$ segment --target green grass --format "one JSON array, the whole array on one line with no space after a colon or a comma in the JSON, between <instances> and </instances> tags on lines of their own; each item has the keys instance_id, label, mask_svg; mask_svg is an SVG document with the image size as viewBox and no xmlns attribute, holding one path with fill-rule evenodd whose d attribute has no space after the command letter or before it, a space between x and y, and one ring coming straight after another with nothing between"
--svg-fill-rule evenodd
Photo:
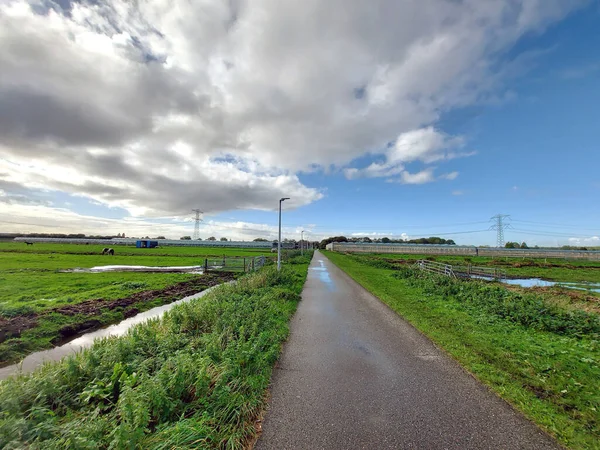
<instances>
[{"instance_id":1,"label":"green grass","mask_svg":"<svg viewBox=\"0 0 600 450\"><path fill-rule=\"evenodd\" d=\"M411 276L410 269L398 270L376 267L362 256L353 256L324 252L334 263L444 349L479 379L570 448L577 449L600 449L600 343L598 339L598 316L565 310L545 303L543 298L513 293L504 288L479 282L465 282L427 277L423 278Z\"/></svg>"},{"instance_id":2,"label":"green grass","mask_svg":"<svg viewBox=\"0 0 600 450\"><path fill-rule=\"evenodd\" d=\"M90 349L57 363L49 364L33 374L0 382L0 447L8 449L95 449L100 448L135 449L244 448L256 433L255 421L264 407L272 367L288 334L288 321L295 310L306 275L307 264L286 265L279 274L272 266L241 278L235 286L222 286L204 297L175 307L160 319L136 326L126 336L96 341Z\"/></svg>"},{"instance_id":3,"label":"green grass","mask_svg":"<svg viewBox=\"0 0 600 450\"><path fill-rule=\"evenodd\" d=\"M160 289L178 282L189 280L199 276L182 273L64 273L27 271L8 273L0 270L0 315L7 316L15 316L11 311L25 310L29 312L41 312L48 309L92 299L114 299L126 297L134 293L149 290Z\"/></svg>"},{"instance_id":4,"label":"green grass","mask_svg":"<svg viewBox=\"0 0 600 450\"><path fill-rule=\"evenodd\" d=\"M35 328L24 332L18 337L0 342L0 365L15 361L33 351L48 348L58 339L60 328L74 326L93 319L103 326L123 319L124 310L106 310L94 315L80 315L58 314L50 311L57 308L76 304L90 300L114 300L128 297L135 293L163 289L181 282L199 279L198 275L179 273L61 273L60 270L108 265L183 266L202 265L208 255L252 257L270 253L244 249L223 249L172 247L160 249L139 249L132 247L116 247L116 256L99 255L104 246L64 244L35 244L29 247L22 243L0 242L0 321L30 314L43 314ZM149 300L133 305L129 308L141 311L178 299L177 295ZM204 288L201 278L198 284L198 291Z\"/></svg>"},{"instance_id":5,"label":"green grass","mask_svg":"<svg viewBox=\"0 0 600 450\"><path fill-rule=\"evenodd\" d=\"M397 262L411 263L419 259L428 259L451 264L497 267L505 270L510 277L539 278L552 281L573 282L595 282L600 283L600 261L590 261L555 259L532 259L477 257L455 256L408 255L398 254L360 254L364 257L387 261L393 264Z\"/></svg>"}]
</instances>

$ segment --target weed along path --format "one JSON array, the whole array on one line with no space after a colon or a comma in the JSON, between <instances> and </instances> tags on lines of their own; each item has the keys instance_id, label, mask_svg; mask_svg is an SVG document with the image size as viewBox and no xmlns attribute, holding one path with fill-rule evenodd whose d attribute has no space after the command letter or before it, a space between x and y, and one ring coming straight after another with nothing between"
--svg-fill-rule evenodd
<instances>
[{"instance_id":1,"label":"weed along path","mask_svg":"<svg viewBox=\"0 0 600 450\"><path fill-rule=\"evenodd\" d=\"M430 341L354 281L317 251L311 264L299 307L291 323L291 334L273 376L271 404L264 421L262 434L256 445L256 449L408 449L559 449L558 444L464 371L456 362L436 348Z\"/></svg>"}]
</instances>

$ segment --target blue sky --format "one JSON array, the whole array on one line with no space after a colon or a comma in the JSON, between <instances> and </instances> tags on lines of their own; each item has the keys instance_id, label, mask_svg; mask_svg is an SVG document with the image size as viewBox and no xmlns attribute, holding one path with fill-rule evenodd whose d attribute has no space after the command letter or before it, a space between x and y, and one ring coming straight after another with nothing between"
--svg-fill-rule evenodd
<instances>
[{"instance_id":1,"label":"blue sky","mask_svg":"<svg viewBox=\"0 0 600 450\"><path fill-rule=\"evenodd\" d=\"M354 27L334 26L326 40L315 42L342 54L336 64L326 68L329 52L322 54L307 39L256 43L249 57L243 41L263 38L217 33L209 36L169 33L167 23L153 24L163 34L157 38L123 17L112 17L120 32L102 31L103 16L96 17L95 42L83 30L92 21L83 3L68 14L54 4L55 13L41 14L24 1L14 1L3 19L43 29L44 22L58 17L66 35L82 32L56 72L40 68L23 74L22 65L7 72L16 79L43 80L43 95L57 99L47 109L66 116L63 122L39 123L37 97L29 110L10 115L25 132L0 141L0 205L7 205L0 218L0 231L83 230L90 233L108 231L176 237L192 233L191 208L206 210L202 234L245 239L275 236L277 198L289 195L284 217L286 235L297 238L302 228L318 239L331 235L403 236L414 237L441 235L462 244L495 244L489 220L495 213L511 214L506 240L525 241L532 245L600 245L600 151L600 9L596 2L571 3L553 0L546 10L524 0L520 10L495 11L482 7L478 13L494 24L481 29L474 19L457 29L446 25L454 14L462 19L467 12L448 8L434 17L424 13L422 19L431 31L397 31L398 25L384 14L363 31L358 5ZM64 89L52 77L104 62L115 73L142 72L131 86L102 79L76 86L85 98L97 84L116 97L96 112L87 100L91 124L79 121L77 105L58 97ZM265 34L310 29L324 12L323 8L303 16L290 7L284 18L268 1L257 2L269 18ZM204 89L212 104L224 102L218 112L199 113L187 103L192 93ZM195 47L184 54L172 43L195 39L208 40L206 54ZM32 98L31 87L14 88L14 83L0 91L6 98ZM236 14L241 35L256 17L249 5ZM131 62L131 51L140 48L157 59ZM265 71L254 79L246 73L235 73L243 64ZM182 68L199 78L208 78L206 86L181 78ZM136 106L142 92L151 97L161 88L166 94ZM187 12L191 19L199 14L228 14L218 9ZM400 15L404 10L382 0L376 4ZM488 34L495 37L482 45L466 44ZM209 45L212 40L228 50L216 55ZM349 88L343 99L335 89L346 82ZM0 36L0 42L12 42L8 31ZM347 49L334 38L356 44ZM53 46L56 36L40 36ZM132 95L123 107L117 98ZM215 67L220 60L228 62L224 69ZM151 88L143 84L153 76ZM415 22L422 12L415 8Z\"/></svg>"},{"instance_id":2,"label":"blue sky","mask_svg":"<svg viewBox=\"0 0 600 450\"><path fill-rule=\"evenodd\" d=\"M600 193L600 20L597 5L592 5L548 29L545 33L524 38L505 57L510 58L528 52L536 54L529 69L505 86L511 98L498 104L473 106L446 112L437 127L451 134L462 134L468 136L468 147L477 151L477 155L453 162L449 169L461 171L457 180L421 185L394 185L382 179L348 180L341 174L302 175L301 180L310 186L326 186L326 196L320 201L289 213L286 219L295 224L317 224L316 230L419 235L488 229L488 219L498 213L511 214L513 229L506 230L506 239L553 245L566 243L565 236L588 238L600 234L600 210L597 206ZM464 244L494 244L496 235L494 231L449 236ZM269 213L236 213L235 218L260 222L269 220Z\"/></svg>"}]
</instances>

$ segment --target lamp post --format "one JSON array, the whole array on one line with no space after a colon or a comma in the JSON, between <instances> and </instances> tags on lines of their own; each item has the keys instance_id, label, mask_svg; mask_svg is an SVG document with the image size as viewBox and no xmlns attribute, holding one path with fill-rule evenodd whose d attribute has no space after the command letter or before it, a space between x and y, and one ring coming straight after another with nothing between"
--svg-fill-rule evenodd
<instances>
[{"instance_id":1,"label":"lamp post","mask_svg":"<svg viewBox=\"0 0 600 450\"><path fill-rule=\"evenodd\" d=\"M279 201L279 233L278 244L277 265L278 272L281 268L281 218L282 202L289 199L290 198L281 198Z\"/></svg>"},{"instance_id":2,"label":"lamp post","mask_svg":"<svg viewBox=\"0 0 600 450\"><path fill-rule=\"evenodd\" d=\"M302 230L301 233L301 255L303 255L303 251L304 243L303 233L306 231Z\"/></svg>"}]
</instances>

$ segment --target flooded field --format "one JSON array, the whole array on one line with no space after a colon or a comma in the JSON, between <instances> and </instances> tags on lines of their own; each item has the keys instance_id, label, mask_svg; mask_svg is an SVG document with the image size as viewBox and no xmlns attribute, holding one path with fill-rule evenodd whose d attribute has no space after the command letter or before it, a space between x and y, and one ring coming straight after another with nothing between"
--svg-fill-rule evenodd
<instances>
[{"instance_id":1,"label":"flooded field","mask_svg":"<svg viewBox=\"0 0 600 450\"><path fill-rule=\"evenodd\" d=\"M600 293L600 283L582 282L572 282L550 281L537 278L523 278L521 279L507 279L501 280L504 284L514 285L527 288L534 287L551 287L555 286L564 288L588 291Z\"/></svg>"}]
</instances>

